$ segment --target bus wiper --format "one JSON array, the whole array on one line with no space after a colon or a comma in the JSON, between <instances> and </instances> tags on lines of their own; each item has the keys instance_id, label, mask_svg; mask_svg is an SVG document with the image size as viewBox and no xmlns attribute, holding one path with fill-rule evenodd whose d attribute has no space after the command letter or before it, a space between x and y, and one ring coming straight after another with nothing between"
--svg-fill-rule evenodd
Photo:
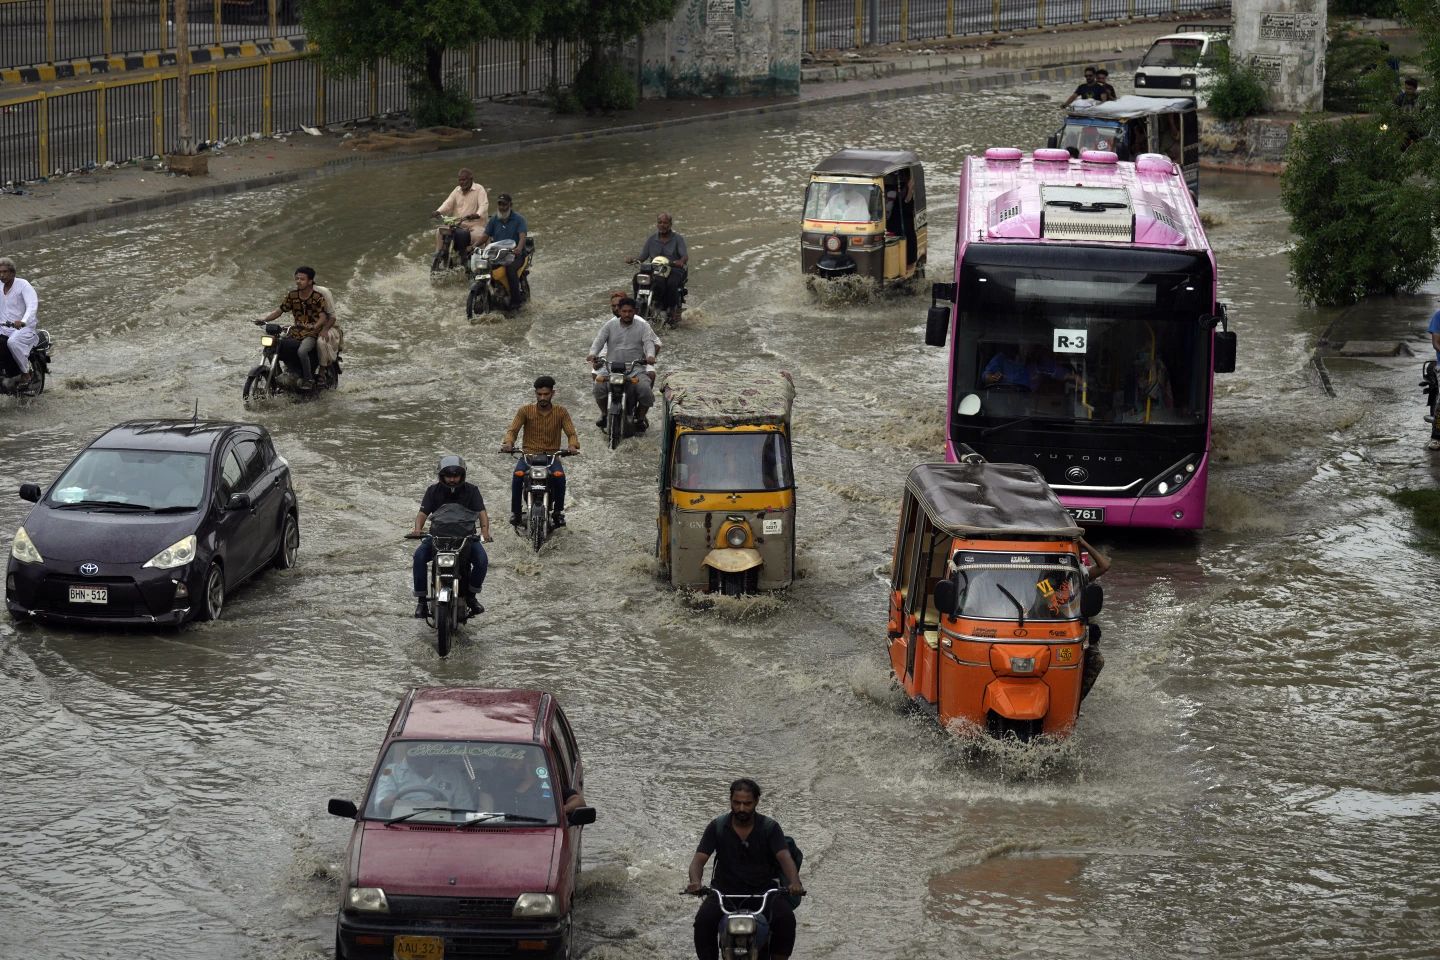
<instances>
[{"instance_id":1,"label":"bus wiper","mask_svg":"<svg viewBox=\"0 0 1440 960\"><path fill-rule=\"evenodd\" d=\"M997 588L1006 595L1017 608L1018 616L1018 626L1023 628L1025 623L1024 607L1012 593L1002 584L996 583Z\"/></svg>"},{"instance_id":2,"label":"bus wiper","mask_svg":"<svg viewBox=\"0 0 1440 960\"><path fill-rule=\"evenodd\" d=\"M1032 421L1036 418L1035 415L1027 415L1008 422L1003 424L993 426L986 428L981 431L981 437L986 436L994 432L1001 431L1020 424Z\"/></svg>"}]
</instances>

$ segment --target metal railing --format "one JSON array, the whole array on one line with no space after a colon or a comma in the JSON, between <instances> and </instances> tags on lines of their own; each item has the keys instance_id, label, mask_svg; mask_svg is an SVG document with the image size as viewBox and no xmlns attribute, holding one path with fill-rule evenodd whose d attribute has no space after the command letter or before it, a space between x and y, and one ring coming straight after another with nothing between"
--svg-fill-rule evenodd
<instances>
[{"instance_id":1,"label":"metal railing","mask_svg":"<svg viewBox=\"0 0 1440 960\"><path fill-rule=\"evenodd\" d=\"M173 21L177 0L0 0L0 69L174 49ZM188 0L190 45L218 45L265 38L302 36L297 0Z\"/></svg>"},{"instance_id":2,"label":"metal railing","mask_svg":"<svg viewBox=\"0 0 1440 960\"><path fill-rule=\"evenodd\" d=\"M0 181L29 181L61 172L177 151L179 146L178 81L173 68L130 78L121 74L74 91L28 91L0 94ZM266 136L298 129L301 125L320 126L384 115L408 108L409 94L405 69L385 61L354 79L329 76L318 61L298 52L239 62L192 65L190 107L193 135L209 142L257 134ZM552 57L562 87L571 84L580 59L579 46L555 48L527 42L496 41L453 52L446 59L447 72L476 99L544 90L551 80Z\"/></svg>"},{"instance_id":3,"label":"metal railing","mask_svg":"<svg viewBox=\"0 0 1440 960\"><path fill-rule=\"evenodd\" d=\"M1166 16L1187 12L1229 10L1229 0L801 0L804 44L808 52L830 49L851 49L864 46L1077 24Z\"/></svg>"}]
</instances>

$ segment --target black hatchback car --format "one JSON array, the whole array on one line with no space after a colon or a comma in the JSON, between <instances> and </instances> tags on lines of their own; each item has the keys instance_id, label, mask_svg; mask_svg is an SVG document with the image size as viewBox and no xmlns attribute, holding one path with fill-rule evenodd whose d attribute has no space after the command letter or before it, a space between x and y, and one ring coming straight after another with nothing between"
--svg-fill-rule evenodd
<instances>
[{"instance_id":1,"label":"black hatchback car","mask_svg":"<svg viewBox=\"0 0 1440 960\"><path fill-rule=\"evenodd\" d=\"M269 564L284 569L294 565L299 547L298 510L288 464L277 453L267 432L257 425L205 420L136 420L111 428L78 455L44 494L36 483L22 484L19 496L36 504L14 537L6 575L6 605L12 617L105 624L173 624L220 617L228 592Z\"/></svg>"}]
</instances>

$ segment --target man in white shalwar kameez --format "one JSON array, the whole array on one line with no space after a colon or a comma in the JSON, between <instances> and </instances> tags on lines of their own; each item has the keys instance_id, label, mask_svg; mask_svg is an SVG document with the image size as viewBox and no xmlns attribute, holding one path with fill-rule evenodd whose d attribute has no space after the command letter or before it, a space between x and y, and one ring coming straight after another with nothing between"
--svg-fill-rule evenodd
<instances>
[{"instance_id":1,"label":"man in white shalwar kameez","mask_svg":"<svg viewBox=\"0 0 1440 960\"><path fill-rule=\"evenodd\" d=\"M9 356L20 375L19 383L28 383L32 376L29 359L30 352L38 342L38 296L29 281L17 277L14 262L8 258L0 258L0 336L4 337ZM12 365L7 362L3 364L8 373Z\"/></svg>"}]
</instances>

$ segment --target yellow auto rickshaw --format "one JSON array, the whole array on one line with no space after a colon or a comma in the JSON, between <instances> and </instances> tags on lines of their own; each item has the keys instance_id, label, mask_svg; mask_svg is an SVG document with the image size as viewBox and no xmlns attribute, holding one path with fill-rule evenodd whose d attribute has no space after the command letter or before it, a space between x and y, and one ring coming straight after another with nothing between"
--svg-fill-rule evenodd
<instances>
[{"instance_id":1,"label":"yellow auto rickshaw","mask_svg":"<svg viewBox=\"0 0 1440 960\"><path fill-rule=\"evenodd\" d=\"M806 191L801 240L801 272L827 279L856 275L884 283L902 282L924 275L927 252L927 221L923 171L919 158L913 152L897 150L867 150L844 148L816 166Z\"/></svg>"},{"instance_id":2,"label":"yellow auto rickshaw","mask_svg":"<svg viewBox=\"0 0 1440 960\"><path fill-rule=\"evenodd\" d=\"M786 588L793 580L795 564L795 502L790 443L794 385L787 373L746 376L672 372L662 384L664 411L660 473L657 553L663 574L675 587L738 596Z\"/></svg>"}]
</instances>

